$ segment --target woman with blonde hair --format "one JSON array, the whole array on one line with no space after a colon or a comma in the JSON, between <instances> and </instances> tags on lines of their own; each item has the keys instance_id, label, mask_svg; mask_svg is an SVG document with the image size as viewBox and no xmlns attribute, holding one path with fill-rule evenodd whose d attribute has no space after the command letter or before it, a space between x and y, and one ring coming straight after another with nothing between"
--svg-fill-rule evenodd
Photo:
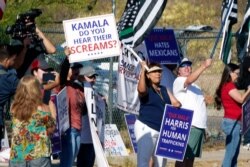
<instances>
[{"instance_id":1,"label":"woman with blonde hair","mask_svg":"<svg viewBox=\"0 0 250 167\"><path fill-rule=\"evenodd\" d=\"M42 102L42 96L41 86L38 80L33 76L24 76L20 81L17 88L11 108L12 118L12 135L11 146L10 161L9 163L10 167L20 167L25 166L36 167L51 167L51 161L50 157L51 153L51 145L49 135L52 134L55 128L55 117L56 119L55 108L51 101L48 106Z\"/></svg>"}]
</instances>

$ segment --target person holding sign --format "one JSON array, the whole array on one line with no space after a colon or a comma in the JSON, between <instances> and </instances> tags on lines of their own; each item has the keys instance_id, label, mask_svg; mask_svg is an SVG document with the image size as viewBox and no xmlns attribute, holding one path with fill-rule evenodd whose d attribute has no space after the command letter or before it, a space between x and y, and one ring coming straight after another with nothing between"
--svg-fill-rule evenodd
<instances>
[{"instance_id":1,"label":"person holding sign","mask_svg":"<svg viewBox=\"0 0 250 167\"><path fill-rule=\"evenodd\" d=\"M68 72L68 77L67 81L65 85L67 89L68 103L69 108L68 109L70 128L67 130L65 132L61 137L62 145L62 150L60 154L60 167L72 167L77 156L78 152L80 148L80 142L81 122L81 115L84 110L84 102L85 104L84 91L82 86L78 81L79 71L83 66L79 63L73 63L70 68Z\"/></svg>"},{"instance_id":2,"label":"person holding sign","mask_svg":"<svg viewBox=\"0 0 250 167\"><path fill-rule=\"evenodd\" d=\"M235 84L238 78L240 70L238 65L232 63L228 63L230 64L226 65L222 74L221 80L216 92L215 100L217 109L220 109L222 105L224 109L224 117L221 123L221 127L223 131L226 135L226 149L224 159L222 165L224 167L237 166L237 160L239 153L240 146L241 140L241 126L242 108L241 104L246 101L250 94L250 88L243 94L240 93Z\"/></svg>"},{"instance_id":3,"label":"person holding sign","mask_svg":"<svg viewBox=\"0 0 250 167\"><path fill-rule=\"evenodd\" d=\"M81 166L89 167L93 167L95 162L95 152L91 134L91 130L90 123L96 123L97 123L96 118L96 113L93 107L95 98L96 95L93 87L96 81L96 76L98 75L95 70L92 66L87 66L80 69L79 78L83 84L84 88L85 102L86 105L84 106L85 108L84 112L82 113L82 117L81 138L81 143L78 155L77 156L77 167L83 167ZM91 118L91 122L89 121L89 117ZM88 112L88 110L91 110L91 112ZM88 113L91 113L90 117Z\"/></svg>"},{"instance_id":4,"label":"person holding sign","mask_svg":"<svg viewBox=\"0 0 250 167\"><path fill-rule=\"evenodd\" d=\"M191 68L192 62L188 59L184 57L179 65L178 64L177 75L178 75L174 82L173 87L173 91L174 95L181 103L183 108L193 110L193 116L192 125L186 150L185 156L183 162L176 161L175 166L178 167L192 167L195 159L195 157L200 157L201 155L203 141L205 134L206 123L207 119L206 106L204 97L202 92L199 86L194 83L205 70L212 65L212 59L208 59L202 63L199 68L192 72L192 66Z\"/></svg>"},{"instance_id":5,"label":"person holding sign","mask_svg":"<svg viewBox=\"0 0 250 167\"><path fill-rule=\"evenodd\" d=\"M50 140L49 135L53 133L55 128L56 118L56 114L55 107L52 102L47 105L43 103L42 98L41 91L40 87L41 85L37 79L33 76L28 75L21 78L21 79L18 85L11 108L11 112L13 116L12 123L12 136L10 156L10 161L9 163L10 167L31 166L36 166L51 167L51 161L50 157L51 153L51 144Z\"/></svg>"},{"instance_id":6,"label":"person holding sign","mask_svg":"<svg viewBox=\"0 0 250 167\"><path fill-rule=\"evenodd\" d=\"M153 162L155 167L165 167L166 163L166 159L154 156L154 152L160 129L161 123L163 116L165 104L171 104L179 108L181 104L175 98L165 87L160 85L162 74L162 69L160 64L154 63L149 64L149 69L147 72L145 68L146 64L144 60L141 63L141 71L139 80L138 87L137 86L140 102L140 106L139 115L135 123L135 133L137 144L137 166L142 167L149 166L150 160L152 156Z\"/></svg>"}]
</instances>

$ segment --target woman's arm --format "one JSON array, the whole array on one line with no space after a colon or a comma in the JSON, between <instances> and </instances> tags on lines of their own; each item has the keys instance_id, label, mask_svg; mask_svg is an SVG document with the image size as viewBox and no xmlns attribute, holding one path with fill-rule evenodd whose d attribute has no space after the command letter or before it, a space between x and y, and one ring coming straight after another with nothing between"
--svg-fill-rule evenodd
<instances>
[{"instance_id":1,"label":"woman's arm","mask_svg":"<svg viewBox=\"0 0 250 167\"><path fill-rule=\"evenodd\" d=\"M44 45L47 53L50 54L54 53L56 52L56 48L55 47L52 43L44 34L38 27L36 27L36 31L37 35L41 38Z\"/></svg>"},{"instance_id":2,"label":"woman's arm","mask_svg":"<svg viewBox=\"0 0 250 167\"><path fill-rule=\"evenodd\" d=\"M141 70L138 84L137 88L138 92L138 95L141 97L147 94L147 90L146 79L146 73L145 75L146 71L145 66L146 66L146 62L144 61L142 61L141 64Z\"/></svg>"},{"instance_id":3,"label":"woman's arm","mask_svg":"<svg viewBox=\"0 0 250 167\"><path fill-rule=\"evenodd\" d=\"M248 90L243 94L240 93L238 89L233 89L230 91L229 92L230 97L231 97L237 102L241 104L245 102L249 96L250 94L250 88L248 88Z\"/></svg>"},{"instance_id":4,"label":"woman's arm","mask_svg":"<svg viewBox=\"0 0 250 167\"><path fill-rule=\"evenodd\" d=\"M44 90L52 90L54 88L58 87L60 84L60 75L56 72L52 72L55 76L55 80L53 81L51 81L43 85Z\"/></svg>"},{"instance_id":5,"label":"woman's arm","mask_svg":"<svg viewBox=\"0 0 250 167\"><path fill-rule=\"evenodd\" d=\"M167 92L170 98L171 104L175 107L180 108L181 106L181 104L175 97L171 92L171 90L170 92L167 88Z\"/></svg>"}]
</instances>

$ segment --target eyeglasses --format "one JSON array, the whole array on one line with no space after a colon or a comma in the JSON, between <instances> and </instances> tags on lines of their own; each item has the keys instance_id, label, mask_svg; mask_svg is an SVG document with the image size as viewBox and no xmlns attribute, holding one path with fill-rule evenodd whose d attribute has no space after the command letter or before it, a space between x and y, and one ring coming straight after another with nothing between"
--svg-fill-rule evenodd
<instances>
[{"instance_id":1,"label":"eyeglasses","mask_svg":"<svg viewBox=\"0 0 250 167\"><path fill-rule=\"evenodd\" d=\"M88 78L93 79L97 78L96 77L96 75L91 75L93 76L88 76Z\"/></svg>"},{"instance_id":2,"label":"eyeglasses","mask_svg":"<svg viewBox=\"0 0 250 167\"><path fill-rule=\"evenodd\" d=\"M235 73L238 77L240 73L240 72L233 71L235 72L232 73Z\"/></svg>"}]
</instances>

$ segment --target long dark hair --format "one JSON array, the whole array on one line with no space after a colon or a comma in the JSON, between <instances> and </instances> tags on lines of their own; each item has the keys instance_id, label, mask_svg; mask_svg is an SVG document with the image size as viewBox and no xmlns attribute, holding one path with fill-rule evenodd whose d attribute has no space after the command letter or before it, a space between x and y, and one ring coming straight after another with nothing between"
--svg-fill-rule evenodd
<instances>
[{"instance_id":1,"label":"long dark hair","mask_svg":"<svg viewBox=\"0 0 250 167\"><path fill-rule=\"evenodd\" d=\"M239 69L239 65L237 65L233 63L230 63L226 65L225 66L222 74L220 83L216 90L215 95L215 106L217 110L221 109L221 90L224 84L232 81L230 74L230 73L235 71L235 70Z\"/></svg>"}]
</instances>

